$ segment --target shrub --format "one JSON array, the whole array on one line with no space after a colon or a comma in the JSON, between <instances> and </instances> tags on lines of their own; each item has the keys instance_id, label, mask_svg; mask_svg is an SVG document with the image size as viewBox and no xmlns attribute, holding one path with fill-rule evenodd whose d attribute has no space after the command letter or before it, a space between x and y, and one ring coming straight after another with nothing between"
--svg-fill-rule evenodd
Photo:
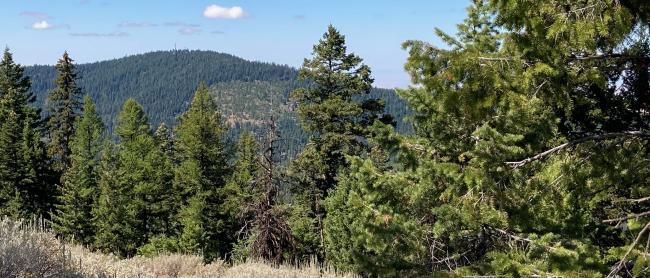
<instances>
[{"instance_id":1,"label":"shrub","mask_svg":"<svg viewBox=\"0 0 650 278\"><path fill-rule=\"evenodd\" d=\"M14 221L4 218L0 222L0 277L59 277L71 274L66 267L65 247L57 240L53 234L45 232L32 223L28 224L21 221Z\"/></svg>"}]
</instances>

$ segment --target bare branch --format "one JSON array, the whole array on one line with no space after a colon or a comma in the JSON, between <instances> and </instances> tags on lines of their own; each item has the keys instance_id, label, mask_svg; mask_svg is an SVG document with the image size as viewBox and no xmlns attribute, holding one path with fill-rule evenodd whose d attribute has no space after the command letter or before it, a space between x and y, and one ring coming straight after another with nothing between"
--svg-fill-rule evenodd
<instances>
[{"instance_id":1,"label":"bare branch","mask_svg":"<svg viewBox=\"0 0 650 278\"><path fill-rule=\"evenodd\" d=\"M627 251L621 259L613 266L611 272L605 277L610 278L608 277L613 277L624 267L626 258L627 258L634 248L638 243L642 236L645 232L650 226L650 223L647 223L642 230L638 233L636 238L635 240L630 246Z\"/></svg>"},{"instance_id":2,"label":"bare branch","mask_svg":"<svg viewBox=\"0 0 650 278\"><path fill-rule=\"evenodd\" d=\"M589 136L579 139L565 143L533 156L523 160L514 162L506 162L505 164L513 168L518 168L528 163L546 158L546 157L559 152L567 148L591 141L601 141L615 138L624 137L650 137L650 133L646 133L641 131L628 131L624 132L607 133Z\"/></svg>"},{"instance_id":3,"label":"bare branch","mask_svg":"<svg viewBox=\"0 0 650 278\"><path fill-rule=\"evenodd\" d=\"M592 60L618 60L631 61L650 62L650 57L644 56L638 56L623 54L614 53L612 54L588 55L574 55L569 58L569 60L585 61Z\"/></svg>"},{"instance_id":4,"label":"bare branch","mask_svg":"<svg viewBox=\"0 0 650 278\"><path fill-rule=\"evenodd\" d=\"M650 197L642 197L644 198L632 199L627 199L615 201L613 202L617 203L642 203L648 201L650 201Z\"/></svg>"},{"instance_id":5,"label":"bare branch","mask_svg":"<svg viewBox=\"0 0 650 278\"><path fill-rule=\"evenodd\" d=\"M556 250L558 249L552 246L544 245L543 245L536 242L528 238L522 237L501 229L488 226L486 226L486 228L497 232L502 235L510 238L514 240L524 242L535 245L544 247L548 250Z\"/></svg>"},{"instance_id":6,"label":"bare branch","mask_svg":"<svg viewBox=\"0 0 650 278\"><path fill-rule=\"evenodd\" d=\"M603 223L608 224L616 223L631 219L633 219L645 216L650 215L650 211L645 211L645 212L634 214L628 216L617 218L611 219L607 219L602 221Z\"/></svg>"}]
</instances>

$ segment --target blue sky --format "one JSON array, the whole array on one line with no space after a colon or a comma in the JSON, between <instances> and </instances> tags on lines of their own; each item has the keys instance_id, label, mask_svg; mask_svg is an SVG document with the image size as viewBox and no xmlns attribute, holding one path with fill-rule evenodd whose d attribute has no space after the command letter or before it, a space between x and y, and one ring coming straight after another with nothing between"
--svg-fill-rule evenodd
<instances>
[{"instance_id":1,"label":"blue sky","mask_svg":"<svg viewBox=\"0 0 650 278\"><path fill-rule=\"evenodd\" d=\"M322 35L330 22L346 36L349 50L361 56L372 69L378 87L406 87L410 80L402 68L408 54L400 48L403 41L414 39L440 44L432 32L435 26L454 34L456 25L463 20L469 0L446 1L442 0L405 0L399 1L375 0L144 0L7 0L0 12L0 44L9 46L18 62L26 65L55 63L66 49L77 62L83 63L122 57L128 55L176 48L211 50L232 54L246 59L300 66L304 58L309 56L313 45Z\"/></svg>"}]
</instances>

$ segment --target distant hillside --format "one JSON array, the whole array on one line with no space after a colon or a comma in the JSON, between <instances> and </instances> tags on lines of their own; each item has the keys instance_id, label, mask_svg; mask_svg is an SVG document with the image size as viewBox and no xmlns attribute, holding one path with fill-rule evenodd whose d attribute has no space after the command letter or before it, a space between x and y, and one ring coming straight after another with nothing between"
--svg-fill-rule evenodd
<instances>
[{"instance_id":1,"label":"distant hillside","mask_svg":"<svg viewBox=\"0 0 650 278\"><path fill-rule=\"evenodd\" d=\"M106 125L112 130L115 124L116 116L125 100L132 97L142 104L147 112L154 128L162 121L173 126L177 117L186 110L196 88L201 81L211 87L217 101L221 105L226 121L233 129L233 135L243 128L259 131L265 129L265 122L270 116L272 111L277 115L281 133L285 136L293 138L289 152L294 154L297 145L304 143L306 135L299 128L288 96L290 92L302 84L297 79L297 70L287 66L268 63L248 61L231 55L208 51L162 51L132 56L106 61L77 65L81 77L80 84L86 94L90 94L97 103L98 109ZM44 108L47 101L47 92L52 89L56 70L51 66L32 66L26 68L26 74L32 78L32 90L37 94L37 104ZM401 119L407 112L406 105L391 90L375 89L372 95L386 99L387 108L400 122L399 130L407 129L401 123Z\"/></svg>"}]
</instances>

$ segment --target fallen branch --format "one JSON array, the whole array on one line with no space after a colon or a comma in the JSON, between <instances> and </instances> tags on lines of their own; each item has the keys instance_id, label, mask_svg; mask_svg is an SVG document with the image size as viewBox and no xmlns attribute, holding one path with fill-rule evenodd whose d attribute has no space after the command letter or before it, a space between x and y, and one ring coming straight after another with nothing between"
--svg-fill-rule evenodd
<instances>
[{"instance_id":1,"label":"fallen branch","mask_svg":"<svg viewBox=\"0 0 650 278\"><path fill-rule=\"evenodd\" d=\"M514 162L506 162L505 164L513 168L518 168L522 166L531 162L543 159L546 157L559 152L567 148L591 141L599 141L611 139L621 137L650 137L650 133L646 133L641 131L627 131L625 132L619 132L602 134L589 136L579 139L565 143L533 156L523 160Z\"/></svg>"}]
</instances>

